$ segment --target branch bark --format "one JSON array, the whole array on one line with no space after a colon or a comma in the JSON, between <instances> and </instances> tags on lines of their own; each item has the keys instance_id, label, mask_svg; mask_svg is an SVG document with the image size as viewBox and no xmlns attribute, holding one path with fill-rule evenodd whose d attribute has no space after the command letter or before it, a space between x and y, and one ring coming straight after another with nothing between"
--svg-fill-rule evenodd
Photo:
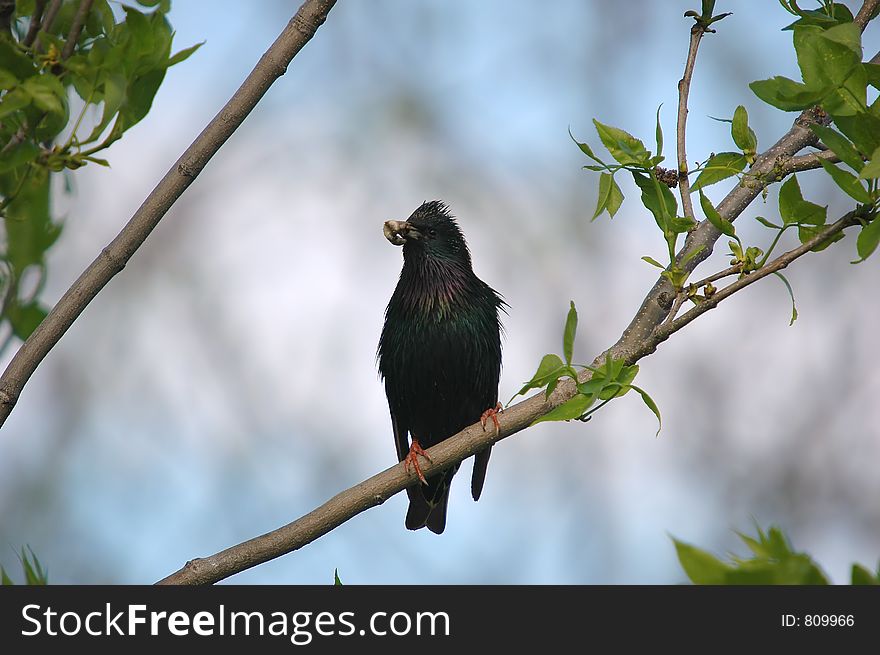
<instances>
[{"instance_id":1,"label":"branch bark","mask_svg":"<svg viewBox=\"0 0 880 655\"><path fill-rule=\"evenodd\" d=\"M88 16L93 0L81 0L66 40L61 56L62 60L66 60L72 55L84 24Z\"/></svg>"},{"instance_id":2,"label":"branch bark","mask_svg":"<svg viewBox=\"0 0 880 655\"><path fill-rule=\"evenodd\" d=\"M164 176L120 232L79 277L20 348L0 378L0 427L14 408L23 388L37 367L96 295L126 264L170 208L195 179L213 156L241 124L274 82L285 73L290 62L322 25L336 0L306 0L232 97Z\"/></svg>"},{"instance_id":3,"label":"branch bark","mask_svg":"<svg viewBox=\"0 0 880 655\"><path fill-rule=\"evenodd\" d=\"M688 176L688 167L686 151L686 126L688 110L687 103L698 47L705 30L698 21L691 29L691 33L688 53L684 73L678 84L679 96L676 137L677 135L678 183L684 216L695 219Z\"/></svg>"}]
</instances>

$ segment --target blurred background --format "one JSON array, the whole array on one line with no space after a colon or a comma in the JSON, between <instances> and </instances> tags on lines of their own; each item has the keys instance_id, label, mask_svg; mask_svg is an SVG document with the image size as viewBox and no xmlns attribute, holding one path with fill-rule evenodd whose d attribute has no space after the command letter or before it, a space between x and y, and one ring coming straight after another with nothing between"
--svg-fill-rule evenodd
<instances>
[{"instance_id":1,"label":"blurred background","mask_svg":"<svg viewBox=\"0 0 880 655\"><path fill-rule=\"evenodd\" d=\"M569 299L581 314L574 359L587 362L617 339L657 276L641 255L663 259L665 246L631 181L618 176L627 199L613 223L605 215L591 224L598 180L567 132L601 151L591 118L629 130L653 148L655 112L660 103L669 165L674 167L675 110L691 21L682 17L699 2L553 2L447 0L343 2L126 267L88 308L37 371L0 435L0 563L17 572L16 550L29 543L56 583L150 583L172 572L192 557L205 556L286 523L395 462L387 403L374 361L383 315L401 267L401 251L382 238L382 221L406 218L423 199L444 199L461 221L480 276L509 301L500 397L509 400L546 352L558 352ZM679 583L685 581L669 535L715 551L745 553L733 531L777 522L841 584L855 560L874 568L880 555L880 375L876 360L878 257L854 267L855 237L797 261L788 272L801 318L789 328L790 300L778 279L762 281L684 329L642 363L638 383L652 394L663 414L663 432L635 394L617 400L587 423L542 424L496 446L481 502L469 500L470 461L455 480L445 535L406 531L404 494L360 515L304 549L234 577L230 583L332 583L335 567L344 583ZM206 40L194 57L171 69L149 115L107 153L112 169L90 166L74 174L74 191L55 206L67 225L50 258L46 301L52 304L122 227L167 169L229 98L300 2L174 1L175 50ZM760 103L746 84L778 74L798 77L786 14L776 2L719 2L717 11L734 11L702 43L691 93L688 154L691 163L734 148L725 119L742 103L764 151L795 118ZM799 175L805 196L837 215L851 208L820 171ZM736 222L743 240L766 248L770 234L750 217L776 217L775 191ZM865 35L866 57L880 49L880 27L872 24ZM724 244L699 272L725 267ZM712 186L709 195L718 202L731 184Z\"/></svg>"}]
</instances>

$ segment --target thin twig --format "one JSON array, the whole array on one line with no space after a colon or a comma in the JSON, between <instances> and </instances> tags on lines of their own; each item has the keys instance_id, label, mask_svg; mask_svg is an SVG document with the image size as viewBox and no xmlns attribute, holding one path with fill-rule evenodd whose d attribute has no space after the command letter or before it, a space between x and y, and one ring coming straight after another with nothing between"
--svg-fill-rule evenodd
<instances>
[{"instance_id":1,"label":"thin twig","mask_svg":"<svg viewBox=\"0 0 880 655\"><path fill-rule=\"evenodd\" d=\"M73 21L64 46L61 57L64 60L68 59L73 53L83 26L88 16L93 0L81 0L79 7Z\"/></svg>"},{"instance_id":2,"label":"thin twig","mask_svg":"<svg viewBox=\"0 0 880 655\"><path fill-rule=\"evenodd\" d=\"M12 32L12 16L15 10L15 0L0 0L0 33L5 33L8 37Z\"/></svg>"},{"instance_id":3,"label":"thin twig","mask_svg":"<svg viewBox=\"0 0 880 655\"><path fill-rule=\"evenodd\" d=\"M641 348L635 350L631 356L635 361L655 350L657 346L686 325L704 313L718 306L721 301L749 285L788 266L791 262L807 253L824 241L840 232L844 229L859 223L856 212L851 211L819 233L796 248L781 255L756 271L750 273L718 291L710 297L702 301L680 317L669 323L660 325L655 331L653 337Z\"/></svg>"},{"instance_id":4,"label":"thin twig","mask_svg":"<svg viewBox=\"0 0 880 655\"><path fill-rule=\"evenodd\" d=\"M693 283L693 286L698 289L706 285L732 275L736 275L740 273L742 269L742 263L738 263L730 267L715 273L697 282Z\"/></svg>"},{"instance_id":5,"label":"thin twig","mask_svg":"<svg viewBox=\"0 0 880 655\"><path fill-rule=\"evenodd\" d=\"M689 290L693 289L697 290L706 285L729 276L739 274L742 269L742 263L738 263L730 267L715 273L697 282L688 284L687 286L677 293L671 309L661 325L665 325L672 322L675 318L684 302L690 297Z\"/></svg>"},{"instance_id":6,"label":"thin twig","mask_svg":"<svg viewBox=\"0 0 880 655\"><path fill-rule=\"evenodd\" d=\"M40 25L40 31L47 33L50 33L55 20L63 2L63 0L53 0ZM34 51L38 52L41 46L39 34L34 42Z\"/></svg>"},{"instance_id":7,"label":"thin twig","mask_svg":"<svg viewBox=\"0 0 880 655\"><path fill-rule=\"evenodd\" d=\"M208 162L245 119L274 82L285 73L289 63L322 25L336 0L306 0L232 97L165 175L116 237L98 256L73 284L18 350L0 378L0 426L6 420L16 403L23 388L40 363L96 295L124 266L146 239L173 204L191 184Z\"/></svg>"},{"instance_id":8,"label":"thin twig","mask_svg":"<svg viewBox=\"0 0 880 655\"><path fill-rule=\"evenodd\" d=\"M30 47L39 33L42 18L45 6L46 0L36 0L36 3L33 15L31 16L30 21L26 35L22 42L25 47Z\"/></svg>"},{"instance_id":9,"label":"thin twig","mask_svg":"<svg viewBox=\"0 0 880 655\"><path fill-rule=\"evenodd\" d=\"M821 167L821 159L831 163L837 163L841 161L837 155L831 150L822 150L822 151L805 155L793 157L780 167L779 174L784 177L792 173L816 169Z\"/></svg>"},{"instance_id":10,"label":"thin twig","mask_svg":"<svg viewBox=\"0 0 880 655\"><path fill-rule=\"evenodd\" d=\"M678 84L679 97L677 123L678 185L684 214L691 219L695 219L688 176L688 167L686 151L686 126L688 110L687 103L698 47L705 30L698 21L691 29L688 54L683 76Z\"/></svg>"}]
</instances>

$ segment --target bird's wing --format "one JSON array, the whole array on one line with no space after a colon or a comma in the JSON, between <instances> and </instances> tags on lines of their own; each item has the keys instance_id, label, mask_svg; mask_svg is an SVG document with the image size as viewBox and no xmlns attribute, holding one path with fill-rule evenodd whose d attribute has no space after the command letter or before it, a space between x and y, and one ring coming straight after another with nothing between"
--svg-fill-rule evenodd
<instances>
[{"instance_id":1,"label":"bird's wing","mask_svg":"<svg viewBox=\"0 0 880 655\"><path fill-rule=\"evenodd\" d=\"M395 444L399 461L403 461L407 456L409 452L410 446L408 439L408 427L398 414L391 408L391 415Z\"/></svg>"}]
</instances>

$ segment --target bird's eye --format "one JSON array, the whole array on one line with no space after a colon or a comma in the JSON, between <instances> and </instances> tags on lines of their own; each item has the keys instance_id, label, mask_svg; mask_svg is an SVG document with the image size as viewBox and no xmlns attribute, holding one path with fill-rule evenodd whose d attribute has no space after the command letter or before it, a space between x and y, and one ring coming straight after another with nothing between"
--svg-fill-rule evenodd
<instances>
[{"instance_id":1,"label":"bird's eye","mask_svg":"<svg viewBox=\"0 0 880 655\"><path fill-rule=\"evenodd\" d=\"M429 228L428 231L428 235L432 237L435 237L437 233L436 229L434 228Z\"/></svg>"}]
</instances>

